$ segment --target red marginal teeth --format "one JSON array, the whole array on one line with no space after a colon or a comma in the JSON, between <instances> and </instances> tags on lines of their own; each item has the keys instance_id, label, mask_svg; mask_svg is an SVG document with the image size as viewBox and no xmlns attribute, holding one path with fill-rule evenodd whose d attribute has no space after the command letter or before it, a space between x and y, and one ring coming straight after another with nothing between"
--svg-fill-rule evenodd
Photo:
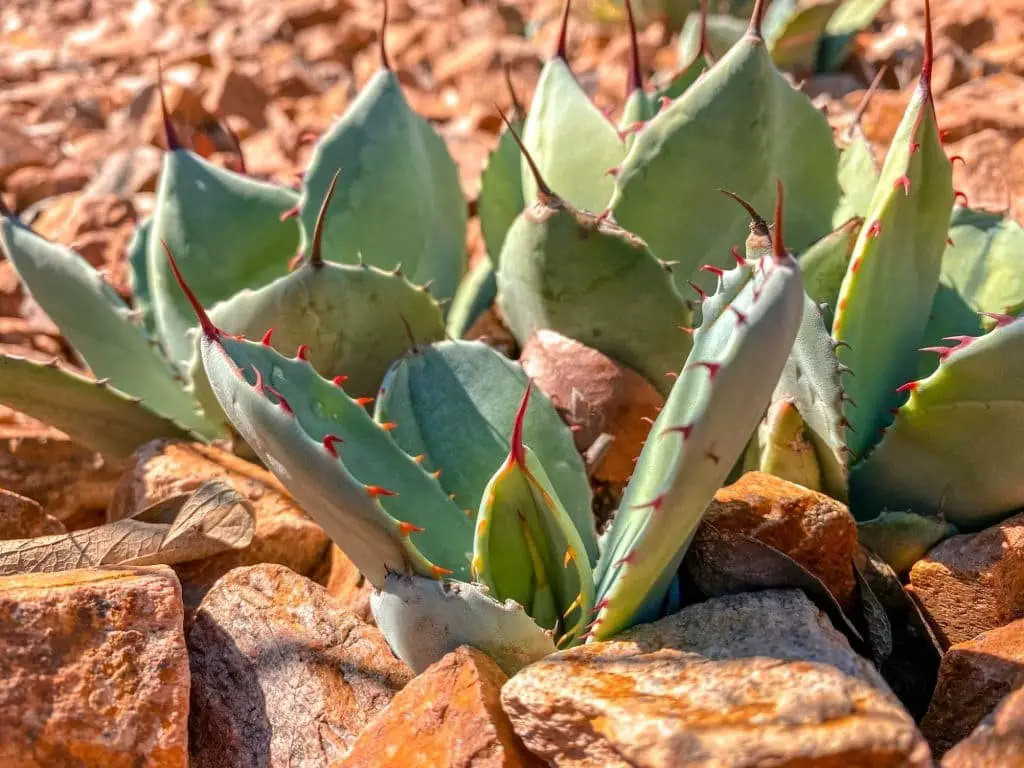
<instances>
[{"instance_id":1,"label":"red marginal teeth","mask_svg":"<svg viewBox=\"0 0 1024 768\"><path fill-rule=\"evenodd\" d=\"M322 441L325 449L333 458L338 458L338 452L337 454L336 444L343 444L345 440L332 434L326 434Z\"/></svg>"},{"instance_id":2,"label":"red marginal teeth","mask_svg":"<svg viewBox=\"0 0 1024 768\"><path fill-rule=\"evenodd\" d=\"M723 364L709 361L698 361L693 363L694 366L701 366L706 368L709 372L709 376L712 380L718 374Z\"/></svg>"},{"instance_id":3,"label":"red marginal teeth","mask_svg":"<svg viewBox=\"0 0 1024 768\"><path fill-rule=\"evenodd\" d=\"M746 262L744 257L740 253L738 246L732 246L731 252L734 258L738 265L745 265Z\"/></svg>"},{"instance_id":4,"label":"red marginal teeth","mask_svg":"<svg viewBox=\"0 0 1024 768\"><path fill-rule=\"evenodd\" d=\"M339 375L332 378L332 383L336 386L342 386L344 382L348 380L348 376L343 375Z\"/></svg>"},{"instance_id":5,"label":"red marginal teeth","mask_svg":"<svg viewBox=\"0 0 1024 768\"><path fill-rule=\"evenodd\" d=\"M872 238L876 238L880 235L881 231L881 222L878 220L874 220L870 225L867 232L867 237Z\"/></svg>"},{"instance_id":6,"label":"red marginal teeth","mask_svg":"<svg viewBox=\"0 0 1024 768\"><path fill-rule=\"evenodd\" d=\"M677 433L682 434L684 440L689 439L693 429L693 424L689 425L683 425L668 427L662 430L661 435L664 435L670 433Z\"/></svg>"},{"instance_id":7,"label":"red marginal teeth","mask_svg":"<svg viewBox=\"0 0 1024 768\"><path fill-rule=\"evenodd\" d=\"M1018 318L1007 314L983 312L982 314L996 321L999 326L1005 326L1015 321Z\"/></svg>"},{"instance_id":8,"label":"red marginal teeth","mask_svg":"<svg viewBox=\"0 0 1024 768\"><path fill-rule=\"evenodd\" d=\"M353 399L355 403L360 406L365 406L370 404L374 402L374 397L360 397Z\"/></svg>"},{"instance_id":9,"label":"red marginal teeth","mask_svg":"<svg viewBox=\"0 0 1024 768\"><path fill-rule=\"evenodd\" d=\"M271 326L266 332L262 338L261 344L265 346L270 346L271 342L271 339L275 329Z\"/></svg>"},{"instance_id":10,"label":"red marginal teeth","mask_svg":"<svg viewBox=\"0 0 1024 768\"><path fill-rule=\"evenodd\" d=\"M703 301L708 298L706 292L697 285L691 281L688 280L689 284L700 297Z\"/></svg>"},{"instance_id":11,"label":"red marginal teeth","mask_svg":"<svg viewBox=\"0 0 1024 768\"><path fill-rule=\"evenodd\" d=\"M915 381L911 381L904 384L897 388L896 392L899 393L908 392L906 391L912 392L916 390L919 386L919 382Z\"/></svg>"},{"instance_id":12,"label":"red marginal teeth","mask_svg":"<svg viewBox=\"0 0 1024 768\"><path fill-rule=\"evenodd\" d=\"M417 533L424 532L425 528L403 521L399 523L399 531L403 536L407 536L411 533Z\"/></svg>"},{"instance_id":13,"label":"red marginal teeth","mask_svg":"<svg viewBox=\"0 0 1024 768\"><path fill-rule=\"evenodd\" d=\"M968 199L966 194L962 191L956 190L954 193L954 201L958 200L958 199L963 201L963 205L964 207L968 206Z\"/></svg>"},{"instance_id":14,"label":"red marginal teeth","mask_svg":"<svg viewBox=\"0 0 1024 768\"><path fill-rule=\"evenodd\" d=\"M724 270L716 266L708 264L700 266L700 270L703 271L710 272L720 277L724 276Z\"/></svg>"},{"instance_id":15,"label":"red marginal teeth","mask_svg":"<svg viewBox=\"0 0 1024 768\"><path fill-rule=\"evenodd\" d=\"M280 215L279 220L282 222L298 217L300 210L299 206L296 206L285 211Z\"/></svg>"},{"instance_id":16,"label":"red marginal teeth","mask_svg":"<svg viewBox=\"0 0 1024 768\"><path fill-rule=\"evenodd\" d=\"M909 195L911 183L909 177L904 175L896 179L894 186L902 186L905 193L905 195Z\"/></svg>"},{"instance_id":17,"label":"red marginal teeth","mask_svg":"<svg viewBox=\"0 0 1024 768\"><path fill-rule=\"evenodd\" d=\"M958 161L965 165L966 165L966 161L964 157L960 155L954 155L949 158L949 160L952 166Z\"/></svg>"},{"instance_id":18,"label":"red marginal teeth","mask_svg":"<svg viewBox=\"0 0 1024 768\"><path fill-rule=\"evenodd\" d=\"M302 344L304 345L300 345L295 356L300 360L308 362L308 357L309 349L308 345Z\"/></svg>"},{"instance_id":19,"label":"red marginal teeth","mask_svg":"<svg viewBox=\"0 0 1024 768\"><path fill-rule=\"evenodd\" d=\"M386 489L376 485L367 485L365 489L368 495L372 498L376 498L380 496L397 496L397 493Z\"/></svg>"}]
</instances>

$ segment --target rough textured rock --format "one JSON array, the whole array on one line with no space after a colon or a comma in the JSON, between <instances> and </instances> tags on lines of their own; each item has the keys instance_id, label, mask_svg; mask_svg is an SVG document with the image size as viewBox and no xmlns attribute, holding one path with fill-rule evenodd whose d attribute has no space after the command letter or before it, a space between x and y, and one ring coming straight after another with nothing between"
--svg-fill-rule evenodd
<instances>
[{"instance_id":1,"label":"rough textured rock","mask_svg":"<svg viewBox=\"0 0 1024 768\"><path fill-rule=\"evenodd\" d=\"M983 633L968 641L952 646L943 657L939 672L939 677L929 710L921 722L921 728L938 756L964 738L993 710L1003 697L1015 689L1024 686L1024 620L1019 620L1003 627Z\"/></svg>"},{"instance_id":2,"label":"rough textured rock","mask_svg":"<svg viewBox=\"0 0 1024 768\"><path fill-rule=\"evenodd\" d=\"M728 766L732 768L772 765L808 768L848 766L931 766L928 748L909 717L867 661L855 656L844 639L799 591L772 591L719 598L689 607L678 614L620 635L620 639L562 651L521 671L502 688L502 704L529 749L555 766L594 767Z\"/></svg>"},{"instance_id":3,"label":"rough textured rock","mask_svg":"<svg viewBox=\"0 0 1024 768\"><path fill-rule=\"evenodd\" d=\"M188 638L192 678L190 729L191 768L237 768L291 766L306 768L332 765L341 759L363 728L413 676L410 670L394 657L380 633L343 608L320 586L282 566L269 564L235 569L218 582L203 599Z\"/></svg>"},{"instance_id":4,"label":"rough textured rock","mask_svg":"<svg viewBox=\"0 0 1024 768\"><path fill-rule=\"evenodd\" d=\"M747 472L736 483L718 490L705 515L702 526L713 526L722 532L743 534L757 539L783 552L820 579L844 607L850 607L854 599L856 585L852 561L857 547L856 524L846 506L827 496L762 472Z\"/></svg>"},{"instance_id":5,"label":"rough textured rock","mask_svg":"<svg viewBox=\"0 0 1024 768\"><path fill-rule=\"evenodd\" d=\"M499 768L538 767L543 764L529 753L515 734L507 717L501 708L500 691L507 677L494 661L478 650L463 646L432 665L395 696L391 703L363 730L342 768L432 768L437 765L452 768Z\"/></svg>"},{"instance_id":6,"label":"rough textured rock","mask_svg":"<svg viewBox=\"0 0 1024 768\"><path fill-rule=\"evenodd\" d=\"M940 543L912 567L908 589L918 600L941 642L948 646L967 641L981 633L1004 625L1011 621L1024 617L1024 514L1018 514L977 533L954 536Z\"/></svg>"},{"instance_id":7,"label":"rough textured rock","mask_svg":"<svg viewBox=\"0 0 1024 768\"><path fill-rule=\"evenodd\" d=\"M635 461L651 427L642 418L654 419L665 400L644 377L612 360L597 350L550 330L540 330L524 344L520 359L523 369L552 400L561 415L573 428L577 448L585 452L603 433L615 437L600 463L595 466L594 477L600 481L624 486L633 471Z\"/></svg>"},{"instance_id":8,"label":"rough textured rock","mask_svg":"<svg viewBox=\"0 0 1024 768\"><path fill-rule=\"evenodd\" d=\"M59 534L66 532L64 526L55 518L45 513L38 503L26 497L0 489L0 540L9 540Z\"/></svg>"},{"instance_id":9,"label":"rough textured rock","mask_svg":"<svg viewBox=\"0 0 1024 768\"><path fill-rule=\"evenodd\" d=\"M329 594L347 609L369 624L376 624L370 608L370 596L372 592L372 585L337 546L332 543L319 572L310 577L319 583L324 584Z\"/></svg>"},{"instance_id":10,"label":"rough textured rock","mask_svg":"<svg viewBox=\"0 0 1024 768\"><path fill-rule=\"evenodd\" d=\"M152 504L176 494L192 491L208 479L218 478L226 481L253 504L256 526L252 543L243 550L227 552L198 562L175 566L181 579L187 608L193 611L213 582L233 568L262 563L275 563L283 565L302 575L313 574L327 554L330 540L320 527L306 516L271 473L222 449L198 443L157 440L144 446L133 456L129 468L116 489L108 513L108 520L123 519Z\"/></svg>"},{"instance_id":11,"label":"rough textured rock","mask_svg":"<svg viewBox=\"0 0 1024 768\"><path fill-rule=\"evenodd\" d=\"M185 768L187 764L187 725L189 694L189 673L179 586L173 571L165 566L91 569L0 578L0 764L7 768L41 768L45 766L101 766L105 768Z\"/></svg>"},{"instance_id":12,"label":"rough textured rock","mask_svg":"<svg viewBox=\"0 0 1024 768\"><path fill-rule=\"evenodd\" d=\"M125 468L124 462L105 458L66 439L30 436L0 439L0 487L36 501L51 515L62 522L69 530L79 527L75 522L84 520L91 524L103 523L103 513Z\"/></svg>"},{"instance_id":13,"label":"rough textured rock","mask_svg":"<svg viewBox=\"0 0 1024 768\"><path fill-rule=\"evenodd\" d=\"M947 753L941 763L942 768L1002 768L1006 766L1024 765L1024 688L1020 688L1004 698L997 708L983 720L971 735Z\"/></svg>"}]
</instances>

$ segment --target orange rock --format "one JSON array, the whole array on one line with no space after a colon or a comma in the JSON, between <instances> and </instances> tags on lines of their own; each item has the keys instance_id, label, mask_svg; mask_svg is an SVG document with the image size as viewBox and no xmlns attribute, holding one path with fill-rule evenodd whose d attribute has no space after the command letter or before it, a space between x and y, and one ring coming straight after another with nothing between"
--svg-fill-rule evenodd
<instances>
[{"instance_id":1,"label":"orange rock","mask_svg":"<svg viewBox=\"0 0 1024 768\"><path fill-rule=\"evenodd\" d=\"M408 667L394 657L379 630L360 621L320 586L277 564L234 569L216 584L204 599L188 637L192 680L190 735L191 768L244 768L293 765L316 766L337 765L361 731L413 677Z\"/></svg>"},{"instance_id":2,"label":"orange rock","mask_svg":"<svg viewBox=\"0 0 1024 768\"><path fill-rule=\"evenodd\" d=\"M665 401L649 382L639 374L580 342L549 330L540 330L525 343L520 361L525 371L550 398L564 419L573 427L577 449L586 452L603 433L614 437L602 461L597 464L593 475L596 480L624 486L634 470L633 460L638 456L651 426L642 417L653 419Z\"/></svg>"},{"instance_id":3,"label":"orange rock","mask_svg":"<svg viewBox=\"0 0 1024 768\"><path fill-rule=\"evenodd\" d=\"M941 763L942 768L1003 768L1009 766L1024 765L1024 688L1020 688L1007 696L992 713L983 720L969 737L962 741L946 754Z\"/></svg>"},{"instance_id":4,"label":"orange rock","mask_svg":"<svg viewBox=\"0 0 1024 768\"><path fill-rule=\"evenodd\" d=\"M711 525L723 532L743 534L757 539L785 553L820 579L844 607L850 607L854 600L856 585L852 561L857 547L856 523L846 507L828 496L761 472L748 472L735 483L719 490L706 511L702 526Z\"/></svg>"},{"instance_id":5,"label":"orange rock","mask_svg":"<svg viewBox=\"0 0 1024 768\"><path fill-rule=\"evenodd\" d=\"M0 489L0 540L31 538L65 533L65 528L59 521L44 512L39 504L32 500L14 493Z\"/></svg>"},{"instance_id":6,"label":"orange rock","mask_svg":"<svg viewBox=\"0 0 1024 768\"><path fill-rule=\"evenodd\" d=\"M115 768L186 768L189 697L189 667L182 626L182 604L177 579L167 566L90 569L0 578L0 764L7 768L42 768L72 766Z\"/></svg>"},{"instance_id":7,"label":"orange rock","mask_svg":"<svg viewBox=\"0 0 1024 768\"><path fill-rule=\"evenodd\" d=\"M1004 696L1024 685L1024 618L951 647L944 656L940 667L938 681L928 710L921 722L921 729L938 757L967 736L996 706Z\"/></svg>"},{"instance_id":8,"label":"orange rock","mask_svg":"<svg viewBox=\"0 0 1024 768\"><path fill-rule=\"evenodd\" d=\"M501 708L500 689L508 678L492 659L474 648L463 646L433 664L401 691L360 734L341 768L430 768L443 765L452 768L514 768L544 765L541 761L528 752L514 732L507 717Z\"/></svg>"},{"instance_id":9,"label":"orange rock","mask_svg":"<svg viewBox=\"0 0 1024 768\"><path fill-rule=\"evenodd\" d=\"M370 597L372 593L372 585L352 563L337 545L331 544L325 560L327 575L321 578L319 573L311 577L319 583L323 583L330 595L338 600L341 605L369 624L375 624L370 607Z\"/></svg>"},{"instance_id":10,"label":"orange rock","mask_svg":"<svg viewBox=\"0 0 1024 768\"><path fill-rule=\"evenodd\" d=\"M65 160L52 167L31 166L22 168L10 174L6 181L6 190L12 195L15 210L20 211L46 198L79 190L85 186L91 175L74 160Z\"/></svg>"},{"instance_id":11,"label":"orange rock","mask_svg":"<svg viewBox=\"0 0 1024 768\"><path fill-rule=\"evenodd\" d=\"M944 646L965 642L985 631L999 627L1024 616L1024 512L976 533L953 536L937 545L911 568L908 589L918 601Z\"/></svg>"},{"instance_id":12,"label":"orange rock","mask_svg":"<svg viewBox=\"0 0 1024 768\"><path fill-rule=\"evenodd\" d=\"M203 99L203 104L210 113L220 116L239 116L245 119L252 130L262 130L267 124L265 113L269 98L265 90L252 78L238 71L228 63L219 68L209 89Z\"/></svg>"},{"instance_id":13,"label":"orange rock","mask_svg":"<svg viewBox=\"0 0 1024 768\"><path fill-rule=\"evenodd\" d=\"M129 467L115 491L108 513L108 521L124 519L146 507L174 495L193 491L206 481L214 478L226 481L253 504L256 526L252 543L244 549L222 553L202 560L174 566L182 582L186 606L190 615L213 583L233 568L261 563L278 563L304 576L313 573L327 554L330 540L320 527L306 516L271 473L220 448L199 443L157 440L141 447L131 459Z\"/></svg>"}]
</instances>

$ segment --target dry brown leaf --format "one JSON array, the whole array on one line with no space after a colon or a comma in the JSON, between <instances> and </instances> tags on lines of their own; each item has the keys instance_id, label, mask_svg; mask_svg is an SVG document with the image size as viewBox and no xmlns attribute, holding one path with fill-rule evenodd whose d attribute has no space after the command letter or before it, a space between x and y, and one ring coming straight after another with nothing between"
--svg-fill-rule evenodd
<instances>
[{"instance_id":1,"label":"dry brown leaf","mask_svg":"<svg viewBox=\"0 0 1024 768\"><path fill-rule=\"evenodd\" d=\"M231 549L242 549L249 545L253 536L255 525L251 504L231 487L219 480L211 480L186 497L174 497L183 503L172 523L148 522L136 518L164 517L170 500L161 501L158 510L147 508L134 519L128 519L66 534L5 541L0 542L0 576L36 572L51 572L110 565L168 565L200 559Z\"/></svg>"}]
</instances>

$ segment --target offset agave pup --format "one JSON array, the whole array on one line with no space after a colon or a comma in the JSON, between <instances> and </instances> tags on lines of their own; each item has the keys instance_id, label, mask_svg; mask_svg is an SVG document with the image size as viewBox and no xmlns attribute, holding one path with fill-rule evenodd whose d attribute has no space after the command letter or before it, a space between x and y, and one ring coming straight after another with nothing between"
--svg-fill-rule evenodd
<instances>
[{"instance_id":1,"label":"offset agave pup","mask_svg":"<svg viewBox=\"0 0 1024 768\"><path fill-rule=\"evenodd\" d=\"M613 524L598 544L586 489L580 493L572 478L587 483L569 431L519 368L480 343L450 342L414 348L391 368L379 392L373 417L344 390L345 380L322 377L309 362L305 348L289 359L267 344L226 333L215 324L185 282L169 249L167 261L199 318L201 359L213 393L236 430L375 587L371 603L375 618L397 655L419 671L460 645L469 643L490 653L509 674L556 649L610 636L635 624L658 617L686 549L706 507L740 455L760 419L799 328L804 296L800 271L782 243L782 188L779 184L773 237L758 223L746 257L719 273L717 290L703 301L692 348L644 447ZM471 415L507 410L507 380L516 381L521 405L506 425L477 425ZM478 459L492 450L494 430L509 435L505 451L484 469Z\"/></svg>"}]
</instances>

